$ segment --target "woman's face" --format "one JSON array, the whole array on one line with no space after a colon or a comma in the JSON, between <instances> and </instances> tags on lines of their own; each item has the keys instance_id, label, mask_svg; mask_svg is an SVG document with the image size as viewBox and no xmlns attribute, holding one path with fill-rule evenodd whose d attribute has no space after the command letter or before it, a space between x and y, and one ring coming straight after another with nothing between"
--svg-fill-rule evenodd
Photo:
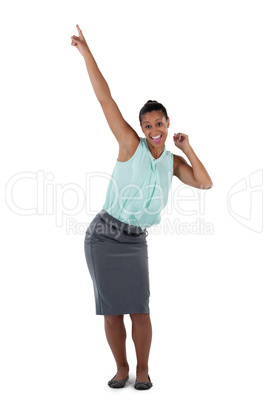
<instances>
[{"instance_id":1,"label":"woman's face","mask_svg":"<svg viewBox=\"0 0 268 402\"><path fill-rule=\"evenodd\" d=\"M146 137L149 143L155 148L162 148L166 140L168 133L168 129L170 122L168 117L167 121L162 111L153 111L145 113L142 117L141 126L142 130Z\"/></svg>"}]
</instances>

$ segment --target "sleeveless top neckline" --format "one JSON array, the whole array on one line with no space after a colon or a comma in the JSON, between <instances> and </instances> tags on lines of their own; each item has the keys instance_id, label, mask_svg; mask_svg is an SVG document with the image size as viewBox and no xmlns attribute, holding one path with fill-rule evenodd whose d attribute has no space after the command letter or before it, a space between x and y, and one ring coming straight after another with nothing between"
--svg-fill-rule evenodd
<instances>
[{"instance_id":1,"label":"sleeveless top neckline","mask_svg":"<svg viewBox=\"0 0 268 402\"><path fill-rule=\"evenodd\" d=\"M149 152L149 154L152 160L155 162L159 161L165 154L166 152L166 147L164 143L164 149L162 153L158 158L154 158L152 154L148 145L147 139L145 137L145 141L144 141Z\"/></svg>"}]
</instances>

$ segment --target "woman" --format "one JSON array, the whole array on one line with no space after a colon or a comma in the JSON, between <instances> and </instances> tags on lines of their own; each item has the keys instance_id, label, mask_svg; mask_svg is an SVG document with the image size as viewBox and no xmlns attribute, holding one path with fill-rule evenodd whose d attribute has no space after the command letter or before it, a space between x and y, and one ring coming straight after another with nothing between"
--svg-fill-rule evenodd
<instances>
[{"instance_id":1,"label":"woman","mask_svg":"<svg viewBox=\"0 0 268 402\"><path fill-rule=\"evenodd\" d=\"M149 305L150 296L147 245L147 228L160 222L160 212L166 204L173 174L188 185L206 190L212 186L211 178L189 144L188 135L181 133L175 134L173 139L176 146L184 152L191 163L191 167L185 159L166 150L165 145L170 121L164 106L156 101L148 101L139 112L140 127L146 138L140 137L130 125L123 118L112 96L107 83L100 71L89 49L81 30L77 24L78 36L73 35L71 44L76 47L84 58L89 76L96 96L102 108L110 128L119 144L119 152L107 191L105 202L102 209L94 218L85 233L85 255L88 267L93 283L97 315L104 315L105 333L117 365L117 373L107 384L113 388L123 388L128 380L129 367L125 349L126 333L123 319L125 314L129 314L132 321L132 335L137 357L135 389L149 389L153 386L148 373L148 363L152 334Z\"/></svg>"}]
</instances>

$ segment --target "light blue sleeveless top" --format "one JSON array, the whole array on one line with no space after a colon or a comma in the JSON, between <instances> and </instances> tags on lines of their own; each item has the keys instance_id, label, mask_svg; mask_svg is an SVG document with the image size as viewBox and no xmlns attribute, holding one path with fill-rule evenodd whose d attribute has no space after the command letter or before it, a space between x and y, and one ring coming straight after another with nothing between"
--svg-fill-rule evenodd
<instances>
[{"instance_id":1,"label":"light blue sleeveless top","mask_svg":"<svg viewBox=\"0 0 268 402\"><path fill-rule=\"evenodd\" d=\"M111 215L121 221L130 225L141 227L143 229L158 224L161 220L160 212L166 206L173 175L173 154L164 147L164 150L158 159L154 159L150 151L146 137L140 137L140 142L133 156L127 162L121 162L117 160L108 185L105 202L103 208Z\"/></svg>"}]
</instances>

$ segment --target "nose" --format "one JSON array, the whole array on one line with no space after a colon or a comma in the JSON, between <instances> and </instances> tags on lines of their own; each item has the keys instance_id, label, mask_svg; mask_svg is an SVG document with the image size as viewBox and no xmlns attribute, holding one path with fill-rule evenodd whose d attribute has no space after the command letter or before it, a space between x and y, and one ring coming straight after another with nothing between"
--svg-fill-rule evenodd
<instances>
[{"instance_id":1,"label":"nose","mask_svg":"<svg viewBox=\"0 0 268 402\"><path fill-rule=\"evenodd\" d=\"M151 132L152 135L158 135L162 132L161 131L160 127L156 127L152 129Z\"/></svg>"}]
</instances>

